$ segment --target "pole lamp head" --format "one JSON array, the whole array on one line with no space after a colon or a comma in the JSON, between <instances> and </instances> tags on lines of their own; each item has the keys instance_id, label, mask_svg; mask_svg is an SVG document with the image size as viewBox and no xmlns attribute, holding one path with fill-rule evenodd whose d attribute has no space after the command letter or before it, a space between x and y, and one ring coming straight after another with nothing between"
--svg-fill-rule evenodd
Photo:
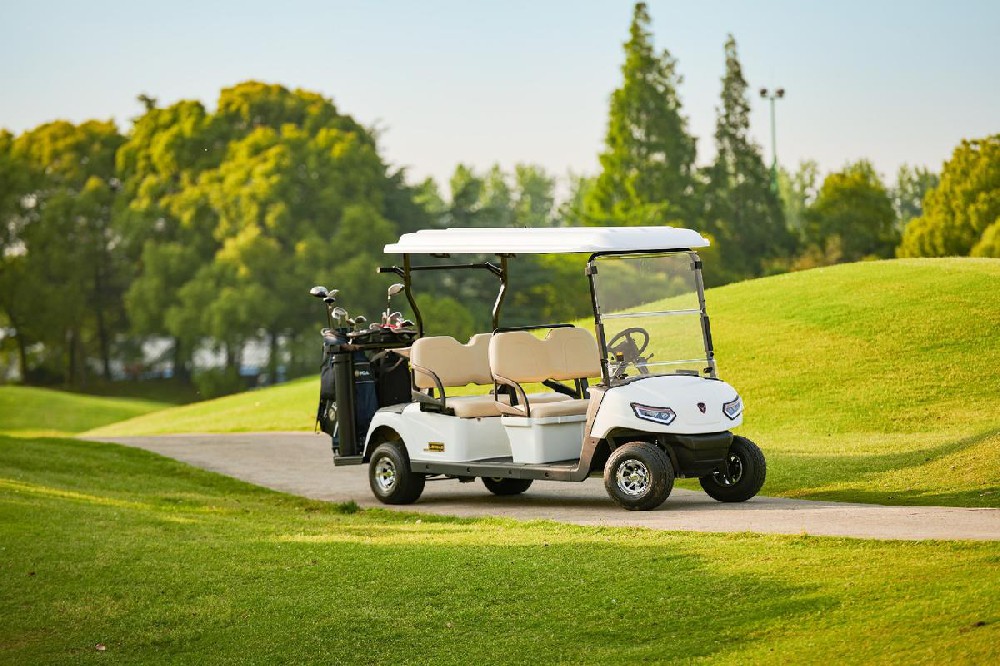
<instances>
[{"instance_id":1,"label":"pole lamp head","mask_svg":"<svg viewBox=\"0 0 1000 666\"><path fill-rule=\"evenodd\" d=\"M776 97L780 99L784 97L785 93L785 89L783 88L777 88L775 92Z\"/></svg>"},{"instance_id":2,"label":"pole lamp head","mask_svg":"<svg viewBox=\"0 0 1000 666\"><path fill-rule=\"evenodd\" d=\"M766 98L768 94L768 89L766 88L760 88L759 93L761 98Z\"/></svg>"}]
</instances>

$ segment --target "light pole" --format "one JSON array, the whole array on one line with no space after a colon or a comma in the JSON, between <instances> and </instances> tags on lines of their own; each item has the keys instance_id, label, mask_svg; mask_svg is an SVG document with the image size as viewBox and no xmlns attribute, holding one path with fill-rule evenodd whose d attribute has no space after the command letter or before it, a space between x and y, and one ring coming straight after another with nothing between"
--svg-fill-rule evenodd
<instances>
[{"instance_id":1,"label":"light pole","mask_svg":"<svg viewBox=\"0 0 1000 666\"><path fill-rule=\"evenodd\" d=\"M775 100L784 98L785 92L785 88L777 88L773 90L766 88L760 88L760 98L766 99L770 101L771 139L772 147L771 180L771 186L773 191L777 192L778 188L777 181L776 133L775 130Z\"/></svg>"}]
</instances>

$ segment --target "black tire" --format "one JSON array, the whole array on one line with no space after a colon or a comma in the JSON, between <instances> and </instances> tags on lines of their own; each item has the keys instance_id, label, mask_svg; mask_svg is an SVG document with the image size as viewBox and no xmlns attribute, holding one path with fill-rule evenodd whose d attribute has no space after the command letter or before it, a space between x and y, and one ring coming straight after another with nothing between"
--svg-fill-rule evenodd
<instances>
[{"instance_id":1,"label":"black tire","mask_svg":"<svg viewBox=\"0 0 1000 666\"><path fill-rule=\"evenodd\" d=\"M369 481L372 492L379 501L385 504L396 505L410 504L416 501L424 490L426 478L423 474L416 474L411 471L409 458L401 441L381 443L372 454L369 465Z\"/></svg>"},{"instance_id":2,"label":"black tire","mask_svg":"<svg viewBox=\"0 0 1000 666\"><path fill-rule=\"evenodd\" d=\"M673 488L675 473L668 455L656 445L646 442L631 442L618 447L610 456L605 466L604 474L605 488L610 498L627 510L651 510L660 506L669 496Z\"/></svg>"},{"instance_id":3,"label":"black tire","mask_svg":"<svg viewBox=\"0 0 1000 666\"><path fill-rule=\"evenodd\" d=\"M533 479L524 479L493 477L481 477L486 488L493 494L499 496L511 496L524 493L532 485Z\"/></svg>"},{"instance_id":4,"label":"black tire","mask_svg":"<svg viewBox=\"0 0 1000 666\"><path fill-rule=\"evenodd\" d=\"M745 437L735 436L729 448L729 473L715 472L699 479L701 486L710 497L721 502L743 502L755 496L764 484L766 476L766 463L763 453L755 443Z\"/></svg>"}]
</instances>

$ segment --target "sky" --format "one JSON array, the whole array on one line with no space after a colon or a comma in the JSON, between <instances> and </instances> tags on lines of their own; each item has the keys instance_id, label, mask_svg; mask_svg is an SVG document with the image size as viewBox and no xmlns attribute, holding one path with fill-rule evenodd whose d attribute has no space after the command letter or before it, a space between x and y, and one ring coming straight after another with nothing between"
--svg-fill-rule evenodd
<instances>
[{"instance_id":1,"label":"sky","mask_svg":"<svg viewBox=\"0 0 1000 666\"><path fill-rule=\"evenodd\" d=\"M115 119L123 131L142 110L135 96L145 92L165 105L183 99L199 99L213 109L220 89L251 78L321 92L362 123L380 129L382 153L392 165L406 168L412 182L430 175L444 184L458 162L483 170L495 162L508 169L518 162L539 164L565 181L568 172L596 174L606 127L609 95L621 82L622 49L632 12L632 2L567 0L273 1L87 2L0 0L0 126L16 133L54 119ZM1000 132L1000 2L993 0L910 1L720 0L650 0L655 46L670 50L684 79L679 91L703 164L712 160L715 111L720 92L725 37L733 33L750 87L785 87L787 94L776 106L778 162L789 168L813 158L824 173L867 157L891 183L901 163L939 169L959 141ZM771 160L769 107L753 94L752 132Z\"/></svg>"}]
</instances>

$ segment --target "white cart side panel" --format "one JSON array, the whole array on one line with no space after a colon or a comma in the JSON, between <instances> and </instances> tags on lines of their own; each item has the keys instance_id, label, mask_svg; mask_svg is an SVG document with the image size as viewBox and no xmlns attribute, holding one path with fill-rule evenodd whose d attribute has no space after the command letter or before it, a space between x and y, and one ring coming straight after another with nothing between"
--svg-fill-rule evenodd
<instances>
[{"instance_id":1,"label":"white cart side panel","mask_svg":"<svg viewBox=\"0 0 1000 666\"><path fill-rule=\"evenodd\" d=\"M503 416L502 421L510 442L513 462L518 463L540 464L577 459L581 457L586 416L580 415L560 417L534 418Z\"/></svg>"},{"instance_id":2,"label":"white cart side panel","mask_svg":"<svg viewBox=\"0 0 1000 666\"><path fill-rule=\"evenodd\" d=\"M432 462L465 462L487 458L511 456L510 444L499 417L461 418L429 412L421 412L417 403L405 407L403 412L380 411L375 414L366 439L366 450L372 434L379 426L387 426L397 432L402 438L411 461Z\"/></svg>"}]
</instances>

